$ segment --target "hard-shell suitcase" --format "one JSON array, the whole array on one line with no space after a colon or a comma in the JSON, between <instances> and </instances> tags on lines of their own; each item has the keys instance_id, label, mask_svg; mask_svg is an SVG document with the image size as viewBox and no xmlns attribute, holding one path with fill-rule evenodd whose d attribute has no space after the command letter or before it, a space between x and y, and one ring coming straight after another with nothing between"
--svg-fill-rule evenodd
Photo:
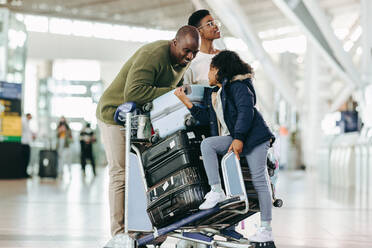
<instances>
[{"instance_id":1,"label":"hard-shell suitcase","mask_svg":"<svg viewBox=\"0 0 372 248\"><path fill-rule=\"evenodd\" d=\"M193 167L189 167L174 174L165 180L153 187L147 194L148 206L147 211L153 225L157 227L161 227L172 223L185 217L198 210L199 205L203 202L204 196L208 190L208 184L205 176L201 176L200 169Z\"/></svg>"},{"instance_id":2,"label":"hard-shell suitcase","mask_svg":"<svg viewBox=\"0 0 372 248\"><path fill-rule=\"evenodd\" d=\"M39 176L42 177L49 177L56 178L58 174L58 156L57 151L53 150L41 150L39 153Z\"/></svg>"},{"instance_id":3,"label":"hard-shell suitcase","mask_svg":"<svg viewBox=\"0 0 372 248\"><path fill-rule=\"evenodd\" d=\"M149 190L147 193L148 206L159 200L165 195L176 191L184 185L191 184L199 183L204 185L208 185L208 181L205 172L204 168L196 167L188 167L177 172L151 188Z\"/></svg>"},{"instance_id":4,"label":"hard-shell suitcase","mask_svg":"<svg viewBox=\"0 0 372 248\"><path fill-rule=\"evenodd\" d=\"M150 113L150 117L153 128L155 132L161 139L177 131L186 129L186 120L192 116L186 106L174 95L174 90L153 100L152 105L152 109ZM203 99L204 91L204 86L198 85L189 85L188 97L193 104L201 104Z\"/></svg>"},{"instance_id":5,"label":"hard-shell suitcase","mask_svg":"<svg viewBox=\"0 0 372 248\"><path fill-rule=\"evenodd\" d=\"M203 136L194 131L189 131L181 130L158 143L150 147L142 153L142 160L146 178L149 188L174 173L184 168L191 166L203 167L201 157L200 146Z\"/></svg>"},{"instance_id":6,"label":"hard-shell suitcase","mask_svg":"<svg viewBox=\"0 0 372 248\"><path fill-rule=\"evenodd\" d=\"M248 164L245 164L243 159L241 159L242 163L241 164L241 169L244 182L244 183L248 197L251 198L257 199L258 197L257 192L254 187L251 174L249 169Z\"/></svg>"}]
</instances>

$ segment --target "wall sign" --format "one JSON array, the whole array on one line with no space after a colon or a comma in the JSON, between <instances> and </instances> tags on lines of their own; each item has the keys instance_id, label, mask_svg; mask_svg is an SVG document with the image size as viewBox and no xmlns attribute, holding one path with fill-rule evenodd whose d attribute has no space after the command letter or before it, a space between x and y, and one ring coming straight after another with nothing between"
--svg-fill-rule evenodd
<instances>
[{"instance_id":1,"label":"wall sign","mask_svg":"<svg viewBox=\"0 0 372 248\"><path fill-rule=\"evenodd\" d=\"M21 107L21 98L22 86L21 84L11 83L0 81L0 142L21 142L22 130Z\"/></svg>"}]
</instances>

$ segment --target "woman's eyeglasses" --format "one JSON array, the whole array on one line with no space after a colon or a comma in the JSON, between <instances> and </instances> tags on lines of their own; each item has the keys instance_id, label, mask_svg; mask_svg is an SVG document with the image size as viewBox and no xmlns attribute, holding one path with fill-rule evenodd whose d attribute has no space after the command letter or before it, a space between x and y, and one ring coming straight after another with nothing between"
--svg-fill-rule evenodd
<instances>
[{"instance_id":1,"label":"woman's eyeglasses","mask_svg":"<svg viewBox=\"0 0 372 248\"><path fill-rule=\"evenodd\" d=\"M212 20L214 21L210 21L203 25L197 28L200 29L206 26L210 27L214 27L215 26L219 28L220 26L221 28L221 22L217 20Z\"/></svg>"}]
</instances>

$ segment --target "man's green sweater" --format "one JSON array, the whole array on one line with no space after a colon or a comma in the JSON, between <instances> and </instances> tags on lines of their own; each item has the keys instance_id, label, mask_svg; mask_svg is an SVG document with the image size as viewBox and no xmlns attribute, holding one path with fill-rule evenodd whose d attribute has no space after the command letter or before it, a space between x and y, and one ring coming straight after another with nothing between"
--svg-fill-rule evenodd
<instances>
[{"instance_id":1,"label":"man's green sweater","mask_svg":"<svg viewBox=\"0 0 372 248\"><path fill-rule=\"evenodd\" d=\"M104 92L98 104L96 114L97 118L103 122L109 124L116 124L114 120L114 114L118 106L126 102L133 101L138 105L142 105L175 88L180 82L187 67L182 67L174 68L171 63L170 52L170 41L155 41L140 48L124 65L112 83Z\"/></svg>"}]
</instances>

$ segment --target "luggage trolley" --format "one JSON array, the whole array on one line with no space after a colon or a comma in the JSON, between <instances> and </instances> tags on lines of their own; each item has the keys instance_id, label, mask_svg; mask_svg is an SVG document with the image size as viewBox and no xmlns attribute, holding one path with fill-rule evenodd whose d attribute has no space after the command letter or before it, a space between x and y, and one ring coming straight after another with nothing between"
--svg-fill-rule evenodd
<instances>
[{"instance_id":1,"label":"luggage trolley","mask_svg":"<svg viewBox=\"0 0 372 248\"><path fill-rule=\"evenodd\" d=\"M148 187L142 163L141 153L149 143L149 138L137 133L137 124L139 124L141 118L146 119L143 115L136 111L134 103L126 103L124 107L125 117L121 115L120 119L125 125L126 149L126 171L125 176L126 180L125 197L125 228L123 238L126 243L128 248L141 247L148 245L160 246L165 237L172 237L177 239L184 240L210 247L232 247L230 248L265 247L270 248L275 246L273 242L269 242L258 244L252 244L241 234L234 230L234 225L259 211L258 201L249 201L250 194L246 192L239 161L232 152L223 157L221 165L223 178L227 199L211 209L203 210L197 210L190 215L182 219L171 224L158 229L152 225L146 211L147 203L146 194ZM227 239L227 241L215 239L216 235ZM114 247L107 244L105 247L109 248Z\"/></svg>"}]
</instances>

